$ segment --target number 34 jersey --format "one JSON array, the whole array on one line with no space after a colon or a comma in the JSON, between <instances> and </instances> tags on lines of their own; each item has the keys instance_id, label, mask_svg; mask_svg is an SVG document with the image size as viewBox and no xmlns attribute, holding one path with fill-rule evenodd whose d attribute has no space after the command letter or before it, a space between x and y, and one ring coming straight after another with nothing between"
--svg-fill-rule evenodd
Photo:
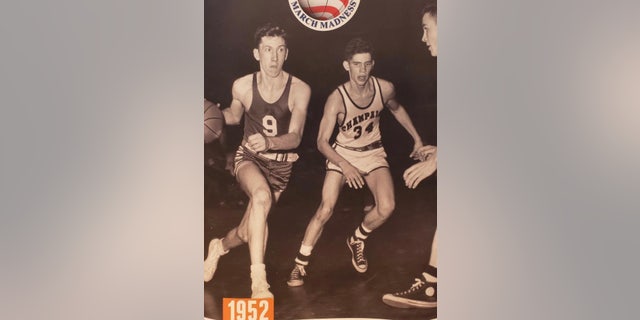
<instances>
[{"instance_id":1,"label":"number 34 jersey","mask_svg":"<svg viewBox=\"0 0 640 320\"><path fill-rule=\"evenodd\" d=\"M286 134L288 133L291 116L291 112L288 105L289 95L292 79L291 73L289 76L283 92L279 99L273 103L267 103L260 95L257 85L257 72L253 74L252 94L252 100L250 108L245 114L244 129L244 134L243 141L246 141L248 137L256 133L259 133L267 137L274 137Z\"/></svg>"},{"instance_id":2,"label":"number 34 jersey","mask_svg":"<svg viewBox=\"0 0 640 320\"><path fill-rule=\"evenodd\" d=\"M381 140L381 135L379 127L379 122L381 113L384 108L383 98L379 82L375 77L371 77L374 85L374 94L370 102L366 106L360 107L352 100L343 84L338 89L343 101L345 109L345 115L336 138L336 143L340 146L348 148L361 148L372 144Z\"/></svg>"}]
</instances>

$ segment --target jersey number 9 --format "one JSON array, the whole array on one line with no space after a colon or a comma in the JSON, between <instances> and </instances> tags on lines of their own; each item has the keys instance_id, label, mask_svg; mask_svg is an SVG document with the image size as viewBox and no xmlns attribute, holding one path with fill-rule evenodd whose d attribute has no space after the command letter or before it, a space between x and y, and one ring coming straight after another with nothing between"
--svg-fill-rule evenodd
<instances>
[{"instance_id":1,"label":"jersey number 9","mask_svg":"<svg viewBox=\"0 0 640 320\"><path fill-rule=\"evenodd\" d=\"M272 137L277 135L278 134L277 129L277 122L274 116L270 115L267 115L263 117L262 121L262 125L264 128L263 133L267 136L268 136Z\"/></svg>"}]
</instances>

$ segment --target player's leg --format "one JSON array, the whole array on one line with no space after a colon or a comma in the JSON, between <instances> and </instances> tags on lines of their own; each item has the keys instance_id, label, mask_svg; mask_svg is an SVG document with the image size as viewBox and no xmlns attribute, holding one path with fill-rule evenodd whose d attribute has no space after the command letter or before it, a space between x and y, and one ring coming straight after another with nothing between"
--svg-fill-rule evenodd
<instances>
[{"instance_id":1,"label":"player's leg","mask_svg":"<svg viewBox=\"0 0 640 320\"><path fill-rule=\"evenodd\" d=\"M247 231L248 221L253 208L253 202L249 201L249 202L239 226L232 229L221 239L212 239L209 244L207 257L204 262L204 281L206 282L211 280L216 271L218 262L220 257L226 254L229 250L248 242L248 233ZM261 179L265 184L266 182L255 162L244 160L237 165L238 169L238 173L245 168L250 172L257 172L256 179ZM249 195L249 191L244 186L241 181L240 184L246 193Z\"/></svg>"},{"instance_id":2,"label":"player's leg","mask_svg":"<svg viewBox=\"0 0 640 320\"><path fill-rule=\"evenodd\" d=\"M265 242L267 235L267 231L266 220L272 204L272 193L268 183L258 166L251 162L241 165L237 170L237 174L238 180L249 197L249 208L239 227L237 233L239 237L248 243L251 263L252 294L252 298L258 298L273 297L273 294L268 290L269 286L266 279L266 271L264 263L264 258Z\"/></svg>"},{"instance_id":3,"label":"player's leg","mask_svg":"<svg viewBox=\"0 0 640 320\"><path fill-rule=\"evenodd\" d=\"M437 250L437 227L436 230L434 234L432 245L431 254L429 263L431 267L437 268ZM437 279L437 275L433 275L435 279L436 277Z\"/></svg>"},{"instance_id":4,"label":"player's leg","mask_svg":"<svg viewBox=\"0 0 640 320\"><path fill-rule=\"evenodd\" d=\"M268 238L269 231L268 224L265 224L264 244L263 247L263 256L265 255ZM282 193L282 191L277 191L273 192L273 204L277 203Z\"/></svg>"},{"instance_id":5,"label":"player's leg","mask_svg":"<svg viewBox=\"0 0 640 320\"><path fill-rule=\"evenodd\" d=\"M386 221L393 212L395 206L395 202L393 184L389 169L385 167L381 167L369 173L365 178L365 180L373 195L375 204L373 208L367 212L362 223L356 229L352 235L347 239L347 243L352 255L352 263L357 272L366 272L368 266L368 262L364 254L365 241L372 231L376 229Z\"/></svg>"},{"instance_id":6,"label":"player's leg","mask_svg":"<svg viewBox=\"0 0 640 320\"><path fill-rule=\"evenodd\" d=\"M375 230L385 222L392 214L395 208L395 202L394 187L391 175L389 169L385 167L382 167L371 172L364 178L373 195L375 204L373 208L364 216L363 225L367 230Z\"/></svg>"},{"instance_id":7,"label":"player's leg","mask_svg":"<svg viewBox=\"0 0 640 320\"><path fill-rule=\"evenodd\" d=\"M327 221L331 218L341 190L345 182L344 178L341 173L333 171L327 171L323 185L321 202L314 215L310 221L307 228L303 239L302 244L313 247L317 242Z\"/></svg>"},{"instance_id":8,"label":"player's leg","mask_svg":"<svg viewBox=\"0 0 640 320\"><path fill-rule=\"evenodd\" d=\"M385 294L382 299L384 303L391 306L401 308L432 308L437 307L437 229L434 235L431 254L429 265L423 273L414 279L414 283L406 290L394 293Z\"/></svg>"},{"instance_id":9,"label":"player's leg","mask_svg":"<svg viewBox=\"0 0 640 320\"><path fill-rule=\"evenodd\" d=\"M299 286L304 283L303 278L306 274L304 267L309 264L310 256L313 248L320 237L324 226L332 215L338 198L344 182L344 178L341 173L329 170L326 174L322 191L322 200L314 215L311 219L308 225L299 251L295 259L294 267L287 282L289 286Z\"/></svg>"}]
</instances>

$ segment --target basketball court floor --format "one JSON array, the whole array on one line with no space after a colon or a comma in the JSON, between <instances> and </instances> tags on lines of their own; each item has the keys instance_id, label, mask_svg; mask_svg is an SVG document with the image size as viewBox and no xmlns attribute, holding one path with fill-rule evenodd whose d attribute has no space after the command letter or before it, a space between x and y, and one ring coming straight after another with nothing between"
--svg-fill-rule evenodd
<instances>
[{"instance_id":1,"label":"basketball court floor","mask_svg":"<svg viewBox=\"0 0 640 320\"><path fill-rule=\"evenodd\" d=\"M406 290L428 262L436 221L436 176L428 177L416 190L408 190L402 183L401 174L406 165L400 165L392 173L395 182L396 210L389 220L369 237L365 253L369 260L369 270L363 274L357 273L352 266L350 253L345 243L346 239L355 229L362 220L364 202L368 191L357 191L344 187L332 218L325 226L322 236L313 251L310 265L306 268L308 275L303 286L292 288L287 286L286 281L308 222L319 204L324 173L322 164L311 161L301 161L295 165L289 186L271 212L269 219L269 240L265 257L268 279L275 298L275 319L361 318L390 319L431 319L436 317L437 309L401 309L390 307L382 302L381 298L384 293ZM250 298L249 257L248 249L245 245L234 249L220 259L217 271L212 281L204 284L204 314L206 318L222 319L222 297ZM214 237L219 238L239 223L246 206L242 204L242 196L222 205L217 201L206 201L204 216L205 258L209 241Z\"/></svg>"}]
</instances>

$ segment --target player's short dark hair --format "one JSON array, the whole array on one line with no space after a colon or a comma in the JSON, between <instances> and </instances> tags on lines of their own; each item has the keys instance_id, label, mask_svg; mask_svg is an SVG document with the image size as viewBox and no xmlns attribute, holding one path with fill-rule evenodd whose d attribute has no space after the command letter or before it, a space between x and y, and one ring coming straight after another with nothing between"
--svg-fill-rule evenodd
<instances>
[{"instance_id":1,"label":"player's short dark hair","mask_svg":"<svg viewBox=\"0 0 640 320\"><path fill-rule=\"evenodd\" d=\"M259 45L263 37L279 37L283 38L286 46L287 44L287 40L288 36L285 30L281 27L269 22L259 27L256 31L254 37L254 47L259 49Z\"/></svg>"},{"instance_id":2,"label":"player's short dark hair","mask_svg":"<svg viewBox=\"0 0 640 320\"><path fill-rule=\"evenodd\" d=\"M370 42L362 38L357 37L353 39L348 42L345 48L344 53L344 60L349 61L355 54L364 53L369 53L373 60L374 56L374 49Z\"/></svg>"},{"instance_id":3,"label":"player's short dark hair","mask_svg":"<svg viewBox=\"0 0 640 320\"><path fill-rule=\"evenodd\" d=\"M437 2L435 1L426 1L426 2L421 12L421 17L428 13L431 16L437 19Z\"/></svg>"}]
</instances>

